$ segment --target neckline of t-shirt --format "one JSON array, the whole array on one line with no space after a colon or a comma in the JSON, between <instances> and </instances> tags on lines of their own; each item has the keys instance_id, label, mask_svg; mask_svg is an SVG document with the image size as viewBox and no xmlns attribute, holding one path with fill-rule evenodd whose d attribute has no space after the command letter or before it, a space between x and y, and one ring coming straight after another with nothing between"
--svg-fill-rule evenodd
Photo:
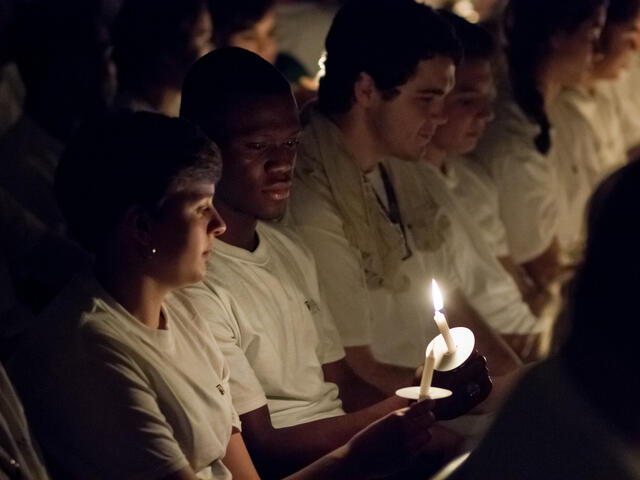
<instances>
[{"instance_id":1,"label":"neckline of t-shirt","mask_svg":"<svg viewBox=\"0 0 640 480\"><path fill-rule=\"evenodd\" d=\"M269 259L269 251L264 230L259 222L256 228L256 235L258 239L258 245L254 251L250 251L227 243L220 240L218 240L214 246L214 256L218 255L231 258L256 265L265 265Z\"/></svg>"},{"instance_id":2,"label":"neckline of t-shirt","mask_svg":"<svg viewBox=\"0 0 640 480\"><path fill-rule=\"evenodd\" d=\"M172 317L169 313L167 306L163 303L161 307L161 311L166 321L166 329L152 329L144 324L134 316L123 306L107 292L95 276L90 275L81 280L89 290L94 299L98 303L128 332L136 332L155 345L166 351L173 351L175 343L174 331Z\"/></svg>"}]
</instances>

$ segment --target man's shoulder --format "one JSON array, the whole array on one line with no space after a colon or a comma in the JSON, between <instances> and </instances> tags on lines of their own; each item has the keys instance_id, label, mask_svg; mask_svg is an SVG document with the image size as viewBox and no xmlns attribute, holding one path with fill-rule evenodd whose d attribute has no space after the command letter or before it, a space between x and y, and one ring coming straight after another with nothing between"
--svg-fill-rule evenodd
<instances>
[{"instance_id":1,"label":"man's shoulder","mask_svg":"<svg viewBox=\"0 0 640 480\"><path fill-rule=\"evenodd\" d=\"M272 255L277 254L291 257L298 262L302 261L307 262L313 259L313 255L306 245L296 225L289 225L267 222L258 222L258 231L261 237L261 241L268 241Z\"/></svg>"}]
</instances>

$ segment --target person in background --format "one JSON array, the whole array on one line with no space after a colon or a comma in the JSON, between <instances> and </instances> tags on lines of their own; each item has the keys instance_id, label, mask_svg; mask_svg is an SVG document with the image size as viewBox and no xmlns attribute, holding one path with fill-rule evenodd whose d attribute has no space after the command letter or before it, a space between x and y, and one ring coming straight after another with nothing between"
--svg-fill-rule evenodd
<instances>
[{"instance_id":1,"label":"person in background","mask_svg":"<svg viewBox=\"0 0 640 480\"><path fill-rule=\"evenodd\" d=\"M346 351L346 361L357 374L383 391L391 393L399 386L410 384L415 366L423 362L425 346L437 333L428 294L432 278L440 278L433 264L424 260L424 255L437 250L444 242L437 220L438 207L419 198L412 199L415 219L403 219L399 194L380 165L390 156L416 160L421 156L435 129L446 121L442 112L445 95L452 89L460 47L448 24L429 7L409 0L379 0L367 2L355 0L345 4L336 16L326 41L327 52L326 75L321 79L318 105L310 111L310 120L301 134L299 156L291 194L290 217L315 257L322 290ZM479 349L487 358L490 374L499 375L518 369L519 361L511 351L453 289L446 296L448 318L455 325L468 325L475 331ZM416 230L421 234L419 247L427 253L417 252Z\"/></svg>"},{"instance_id":2,"label":"person in background","mask_svg":"<svg viewBox=\"0 0 640 480\"><path fill-rule=\"evenodd\" d=\"M28 423L21 403L2 364L0 364L0 478L11 480L15 479L30 480L48 480L49 477L37 446L34 441L29 430Z\"/></svg>"},{"instance_id":3,"label":"person in background","mask_svg":"<svg viewBox=\"0 0 640 480\"><path fill-rule=\"evenodd\" d=\"M628 226L637 222L640 206L640 162L634 162L611 175L596 190L589 203L588 229L585 255L570 286L556 341L556 352L551 358L529 370L505 405L485 439L449 480L569 478L594 479L611 478L629 480L640 478L639 444L640 416L637 409L640 386L636 365L638 329L636 297L640 279L639 230ZM604 322L608 318L615 318L617 322Z\"/></svg>"},{"instance_id":4,"label":"person in background","mask_svg":"<svg viewBox=\"0 0 640 480\"><path fill-rule=\"evenodd\" d=\"M163 113L170 116L179 116L180 92L183 80L190 66L199 58L213 48L213 27L206 0L124 0L113 26L114 58L117 66L119 97L116 104L120 107Z\"/></svg>"},{"instance_id":5,"label":"person in background","mask_svg":"<svg viewBox=\"0 0 640 480\"><path fill-rule=\"evenodd\" d=\"M632 159L637 158L640 153L640 110L640 95L637 88L638 82L640 78L640 52L637 52L632 58L626 71L622 73L619 79L614 82L613 93L616 101L618 113L621 116L622 130L625 142L629 151L628 155L628 159ZM637 44L640 44L640 28L636 40Z\"/></svg>"},{"instance_id":6,"label":"person in background","mask_svg":"<svg viewBox=\"0 0 640 480\"><path fill-rule=\"evenodd\" d=\"M215 28L215 43L217 47L233 46L246 49L260 56L273 65L288 79L292 86L299 104L303 105L308 101L315 97L317 87L311 77L315 74L316 70L309 72L300 62L290 55L280 52L276 32L276 0L209 0Z\"/></svg>"},{"instance_id":7,"label":"person in background","mask_svg":"<svg viewBox=\"0 0 640 480\"><path fill-rule=\"evenodd\" d=\"M627 162L627 145L623 134L623 119L614 93L615 81L627 66L637 50L638 25L640 13L640 0L610 0L607 9L607 20L602 33L596 58L580 84L564 89L550 109L550 117L555 127L556 158L561 186L561 196L565 213L558 228L559 236L568 247L569 259L578 260L584 246L584 235L585 211L588 200L596 186L610 173Z\"/></svg>"},{"instance_id":8,"label":"person in background","mask_svg":"<svg viewBox=\"0 0 640 480\"><path fill-rule=\"evenodd\" d=\"M9 371L24 402L25 410L55 478L134 478L180 480L204 478L254 480L258 478L241 436L228 385L229 371L221 352L202 317L178 288L202 279L214 240L226 228L212 203L215 185L221 170L220 153L214 143L188 121L146 112L121 112L101 121L86 126L66 151L56 178L56 194L72 232L95 257L94 268L76 277L49 307L10 363ZM379 478L407 467L424 452L430 437L433 401L425 401L391 415L357 435L349 443L289 478L293 479L345 478ZM114 184L118 186L118 195L113 195Z\"/></svg>"},{"instance_id":9,"label":"person in background","mask_svg":"<svg viewBox=\"0 0 640 480\"><path fill-rule=\"evenodd\" d=\"M607 4L600 0L573 0L559 3L551 0L511 0L506 7L505 16L506 53L509 78L497 89L500 93L496 107L496 119L489 127L473 153L474 158L485 166L498 188L500 215L506 229L508 245L513 259L524 268L539 290L549 289L561 273L562 248L567 246L559 231L564 218L561 190L549 111L562 88L580 83L593 60L595 47L604 23Z\"/></svg>"},{"instance_id":10,"label":"person in background","mask_svg":"<svg viewBox=\"0 0 640 480\"><path fill-rule=\"evenodd\" d=\"M339 7L341 2L333 0L278 0L276 8L276 34L280 51L288 54L300 61L306 71L313 77L319 70L319 63L324 51L324 40L329 30L333 18Z\"/></svg>"},{"instance_id":11,"label":"person in background","mask_svg":"<svg viewBox=\"0 0 640 480\"><path fill-rule=\"evenodd\" d=\"M494 44L491 36L485 29L449 12L441 11L441 15L451 24L463 48L463 61L456 67L455 87L446 97L443 112L448 121L437 128L425 151L424 161L406 168L405 186L399 186L399 190L408 189L416 176L420 177L418 190L426 190L444 210L451 224L451 235L443 252L443 263L450 266L459 280L461 289L474 307L499 334L524 358L532 356L541 324L533 315L523 299L539 302L522 272L510 257L504 226L499 218L497 190L482 167L461 156L472 151L493 117L493 103L495 96L492 67ZM398 167L407 162L395 162L393 166ZM544 305L534 305L540 309Z\"/></svg>"},{"instance_id":12,"label":"person in background","mask_svg":"<svg viewBox=\"0 0 640 480\"><path fill-rule=\"evenodd\" d=\"M24 98L24 87L18 71L13 59L13 54L10 47L9 49L11 33L16 15L16 10L20 8L20 2L13 0L0 0L0 137L19 119L22 113Z\"/></svg>"},{"instance_id":13,"label":"person in background","mask_svg":"<svg viewBox=\"0 0 640 480\"><path fill-rule=\"evenodd\" d=\"M243 426L243 436L261 475L265 478L279 478L342 444L371 422L404 405L406 401L394 395L389 397L355 375L346 362L338 333L321 294L313 258L294 229L278 224L287 208L300 130L297 107L288 82L273 66L253 53L237 48L224 48L213 52L196 63L185 80L181 115L199 126L220 146L223 160L223 175L218 185L214 204L228 226L209 261L204 281L186 288L185 292L208 323L229 364L231 392ZM434 426L433 453L425 458L422 473L433 470L459 443L454 435ZM479 384L487 373L482 358L466 370L474 372L463 382ZM470 398L454 398L457 417L477 405L482 398ZM440 400L434 412L438 418L443 411Z\"/></svg>"},{"instance_id":14,"label":"person in background","mask_svg":"<svg viewBox=\"0 0 640 480\"><path fill-rule=\"evenodd\" d=\"M0 264L5 263L8 274L5 278L11 285L2 286L8 297L13 297L0 313L0 330L10 330L5 334L12 336L20 330L30 314L38 313L56 294L76 270L86 264L87 254L66 236L66 226L53 193L54 177L60 155L66 143L83 120L104 111L111 103L115 89L115 76L109 48L109 36L97 1L64 0L59 2L37 1L23 5L17 12L12 38L13 54L26 90L24 114L0 141L0 205L3 236L0 242Z\"/></svg>"}]
</instances>

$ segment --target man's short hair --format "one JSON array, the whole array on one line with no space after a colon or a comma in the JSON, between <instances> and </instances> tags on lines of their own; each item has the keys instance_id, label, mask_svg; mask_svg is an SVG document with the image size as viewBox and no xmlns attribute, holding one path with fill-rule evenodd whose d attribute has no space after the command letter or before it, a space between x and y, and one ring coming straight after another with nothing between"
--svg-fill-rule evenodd
<instances>
[{"instance_id":1,"label":"man's short hair","mask_svg":"<svg viewBox=\"0 0 640 480\"><path fill-rule=\"evenodd\" d=\"M496 43L493 37L488 30L481 26L470 22L456 14L446 10L438 10L439 13L451 26L462 47L463 55L464 59L469 59L492 60L496 52Z\"/></svg>"},{"instance_id":2,"label":"man's short hair","mask_svg":"<svg viewBox=\"0 0 640 480\"><path fill-rule=\"evenodd\" d=\"M219 145L223 146L228 139L228 118L233 109L242 103L262 96L281 95L291 95L291 88L287 80L268 62L252 52L236 47L228 47L212 51L198 60L190 70L183 85L180 115L196 124Z\"/></svg>"},{"instance_id":3,"label":"man's short hair","mask_svg":"<svg viewBox=\"0 0 640 480\"><path fill-rule=\"evenodd\" d=\"M383 92L387 98L393 98L397 92L397 88L407 82L415 72L420 61L440 56L450 57L456 64L461 56L460 46L450 26L430 7L411 0L349 0L337 13L326 39L325 76L320 80L319 95L319 108L326 113L344 113L351 108L353 101L353 89L356 81L361 73L368 73L373 79L377 88Z\"/></svg>"},{"instance_id":4,"label":"man's short hair","mask_svg":"<svg viewBox=\"0 0 640 480\"><path fill-rule=\"evenodd\" d=\"M265 16L269 10L273 8L275 4L275 0L209 0L210 9L214 25L214 43L221 47L228 46L230 37L236 33L251 28Z\"/></svg>"},{"instance_id":5,"label":"man's short hair","mask_svg":"<svg viewBox=\"0 0 640 480\"><path fill-rule=\"evenodd\" d=\"M120 90L137 94L146 93L149 88L171 86L179 88L188 69L197 58L198 52L191 51L191 41L193 29L202 14L208 13L206 0L125 0L115 20L113 28L114 58L117 65L119 86Z\"/></svg>"},{"instance_id":6,"label":"man's short hair","mask_svg":"<svg viewBox=\"0 0 640 480\"><path fill-rule=\"evenodd\" d=\"M188 184L200 182L217 182L221 173L221 158L218 148L201 130L188 121L147 112L126 112L122 111L83 126L64 152L56 176L54 190L57 199L70 231L87 250L98 254L112 236L123 216L130 207L137 205L147 209L152 214L159 214L168 195L181 190Z\"/></svg>"}]
</instances>

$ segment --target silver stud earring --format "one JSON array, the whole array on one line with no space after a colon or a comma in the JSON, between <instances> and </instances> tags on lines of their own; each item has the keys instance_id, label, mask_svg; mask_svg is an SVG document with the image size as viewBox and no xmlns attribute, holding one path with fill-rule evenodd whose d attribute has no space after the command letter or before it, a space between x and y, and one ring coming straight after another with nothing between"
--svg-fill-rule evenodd
<instances>
[{"instance_id":1,"label":"silver stud earring","mask_svg":"<svg viewBox=\"0 0 640 480\"><path fill-rule=\"evenodd\" d=\"M144 257L148 260L152 260L153 258L157 253L157 249L153 247L149 247L151 248L145 249Z\"/></svg>"}]
</instances>

